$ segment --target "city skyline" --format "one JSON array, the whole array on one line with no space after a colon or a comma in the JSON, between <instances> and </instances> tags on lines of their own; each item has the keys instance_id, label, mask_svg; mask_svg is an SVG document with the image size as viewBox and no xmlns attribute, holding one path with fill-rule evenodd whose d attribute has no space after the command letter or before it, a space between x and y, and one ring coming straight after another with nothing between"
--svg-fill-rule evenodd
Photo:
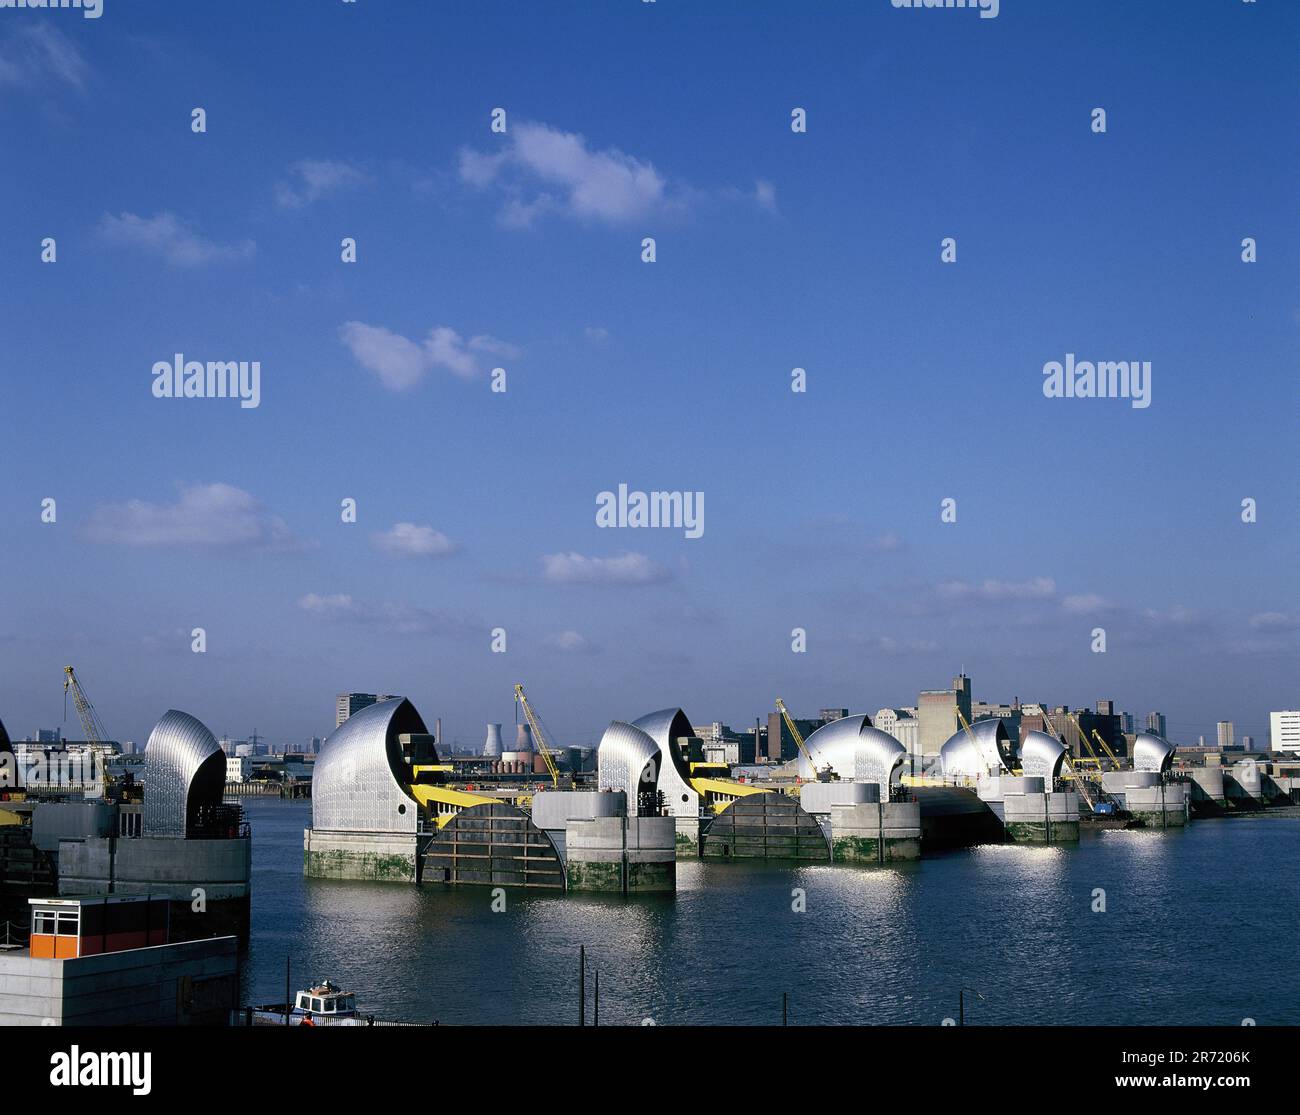
<instances>
[{"instance_id":1,"label":"city skyline","mask_svg":"<svg viewBox=\"0 0 1300 1115\"><path fill-rule=\"evenodd\" d=\"M223 734L287 740L326 734L336 692L404 693L462 744L511 714L512 685L523 681L557 736L589 742L628 708L671 706L744 728L780 694L797 714L840 703L873 714L967 670L979 699L1164 711L1176 740L1213 739L1220 719L1263 741L1270 711L1295 708L1300 626L1293 457L1297 342L1295 151L1278 130L1300 107L1288 65L1300 11L1200 3L1184 26L1151 9L1002 10L996 19L893 11L888 4L764 9L762 21L721 9L632 4L566 11L406 11L403 35L342 5L260 12L256 37L213 7L183 11L146 0L87 21L64 12L8 12L0 27L0 145L28 174L1 177L7 414L0 493L0 717L14 733L62 724L62 666L74 662L112 737L142 743L167 708L184 709ZM1078 359L1150 361L1149 403L1044 396L1044 366ZM700 530L599 525L603 493L702 494ZM258 400L159 397L157 366L190 360L242 362ZM1104 135L1089 126L1096 105L1109 112Z\"/></svg>"}]
</instances>

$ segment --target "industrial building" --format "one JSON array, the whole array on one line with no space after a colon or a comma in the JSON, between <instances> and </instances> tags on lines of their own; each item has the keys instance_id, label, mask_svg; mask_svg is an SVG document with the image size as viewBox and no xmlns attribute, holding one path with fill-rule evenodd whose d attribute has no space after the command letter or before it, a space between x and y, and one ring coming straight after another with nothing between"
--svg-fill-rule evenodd
<instances>
[{"instance_id":1,"label":"industrial building","mask_svg":"<svg viewBox=\"0 0 1300 1115\"><path fill-rule=\"evenodd\" d=\"M71 794L36 785L12 792L3 807L13 823L0 827L0 893L8 889L30 896L152 895L169 901L172 940L185 940L230 934L247 941L250 911L251 836L238 805L224 802L227 758L204 724L185 713L171 709L155 724L144 752L143 795L135 785L114 787L111 795ZM202 903L195 903L196 887L204 894Z\"/></svg>"}]
</instances>

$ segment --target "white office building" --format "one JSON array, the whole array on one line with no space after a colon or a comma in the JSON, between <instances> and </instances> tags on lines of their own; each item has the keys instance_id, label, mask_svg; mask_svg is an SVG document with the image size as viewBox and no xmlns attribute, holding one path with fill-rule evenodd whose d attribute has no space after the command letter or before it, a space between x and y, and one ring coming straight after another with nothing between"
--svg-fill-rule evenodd
<instances>
[{"instance_id":1,"label":"white office building","mask_svg":"<svg viewBox=\"0 0 1300 1115\"><path fill-rule=\"evenodd\" d=\"M1275 711L1270 713L1270 750L1276 752L1300 752L1300 711L1290 710L1288 711Z\"/></svg>"}]
</instances>

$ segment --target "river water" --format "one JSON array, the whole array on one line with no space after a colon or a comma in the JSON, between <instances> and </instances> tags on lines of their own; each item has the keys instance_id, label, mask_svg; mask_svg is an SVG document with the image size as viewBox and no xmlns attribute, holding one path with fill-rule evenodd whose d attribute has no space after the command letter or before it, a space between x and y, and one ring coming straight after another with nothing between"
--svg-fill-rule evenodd
<instances>
[{"instance_id":1,"label":"river water","mask_svg":"<svg viewBox=\"0 0 1300 1115\"><path fill-rule=\"evenodd\" d=\"M1300 944L1300 817L1288 815L1197 821L1184 830L1086 832L1076 847L993 846L939 854L896 868L679 861L677 894L652 898L539 895L506 890L506 910L494 913L490 889L307 880L302 875L302 829L310 823L310 803L251 798L244 804L254 837L252 936L244 977L244 1002L283 1001L286 956L292 957L294 989L326 977L357 993L359 1008L384 1019L452 1024L570 1024L577 1021L579 945L587 946L589 1022L595 972L599 968L601 1024L780 1024L783 992L789 995L789 1024L938 1024L958 1014L958 990L966 987L966 1024L1242 1025L1300 1024L1300 1004L1288 974Z\"/></svg>"}]
</instances>

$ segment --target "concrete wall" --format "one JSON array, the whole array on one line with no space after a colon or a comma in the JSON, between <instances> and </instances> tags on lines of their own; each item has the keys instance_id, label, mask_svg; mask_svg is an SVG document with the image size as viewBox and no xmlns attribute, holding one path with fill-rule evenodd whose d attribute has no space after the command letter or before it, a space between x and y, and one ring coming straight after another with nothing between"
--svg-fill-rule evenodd
<instances>
[{"instance_id":1,"label":"concrete wall","mask_svg":"<svg viewBox=\"0 0 1300 1115\"><path fill-rule=\"evenodd\" d=\"M304 832L304 876L316 878L353 879L386 882L416 882L417 835L413 834L330 831L307 828Z\"/></svg>"},{"instance_id":2,"label":"concrete wall","mask_svg":"<svg viewBox=\"0 0 1300 1115\"><path fill-rule=\"evenodd\" d=\"M27 953L0 953L0 1025L167 1026L194 1024L224 1025L237 1002L239 965L237 937L224 937L65 960L32 959Z\"/></svg>"},{"instance_id":3,"label":"concrete wall","mask_svg":"<svg viewBox=\"0 0 1300 1115\"><path fill-rule=\"evenodd\" d=\"M568 820L584 820L599 817L612 817L625 815L627 811L626 793L622 791L552 791L537 791L532 800L532 817L534 825L544 830L563 830Z\"/></svg>"},{"instance_id":4,"label":"concrete wall","mask_svg":"<svg viewBox=\"0 0 1300 1115\"><path fill-rule=\"evenodd\" d=\"M854 805L862 803L879 803L881 796L880 783L843 781L826 783L814 782L805 783L800 789L799 801L804 810L812 815L829 816L836 805Z\"/></svg>"},{"instance_id":5,"label":"concrete wall","mask_svg":"<svg viewBox=\"0 0 1300 1115\"><path fill-rule=\"evenodd\" d=\"M108 801L86 801L42 802L32 813L32 842L41 851L57 853L60 841L88 836L105 837L113 834L115 821L113 804Z\"/></svg>"},{"instance_id":6,"label":"concrete wall","mask_svg":"<svg viewBox=\"0 0 1300 1115\"><path fill-rule=\"evenodd\" d=\"M1013 841L1029 843L1058 843L1079 841L1080 835L1078 797L1075 792L1047 793L1041 789L1044 780L1040 778L1004 779L1003 820L1008 837ZM1007 783L1038 783L1039 791L1014 792Z\"/></svg>"},{"instance_id":7,"label":"concrete wall","mask_svg":"<svg viewBox=\"0 0 1300 1115\"><path fill-rule=\"evenodd\" d=\"M567 876L569 889L625 893L675 891L676 843L676 818L670 817L609 817L570 821L566 827Z\"/></svg>"},{"instance_id":8,"label":"concrete wall","mask_svg":"<svg viewBox=\"0 0 1300 1115\"><path fill-rule=\"evenodd\" d=\"M250 908L251 838L189 840L172 837L105 838L89 837L82 840L63 840L59 846L59 894L68 896L109 894L132 895L165 895L171 899L171 939L184 940L233 934L246 941L249 934Z\"/></svg>"},{"instance_id":9,"label":"concrete wall","mask_svg":"<svg viewBox=\"0 0 1300 1115\"><path fill-rule=\"evenodd\" d=\"M833 862L850 863L883 863L895 860L915 859L920 857L921 827L920 804L915 802L901 803L860 802L831 805L830 836Z\"/></svg>"}]
</instances>

